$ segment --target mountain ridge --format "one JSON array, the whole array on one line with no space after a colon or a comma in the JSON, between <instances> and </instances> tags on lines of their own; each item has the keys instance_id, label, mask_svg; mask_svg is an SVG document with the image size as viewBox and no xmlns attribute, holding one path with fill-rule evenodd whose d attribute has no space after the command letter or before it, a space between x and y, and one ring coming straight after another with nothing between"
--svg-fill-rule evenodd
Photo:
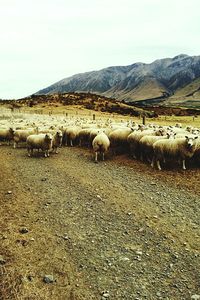
<instances>
[{"instance_id":1,"label":"mountain ridge","mask_svg":"<svg viewBox=\"0 0 200 300\"><path fill-rule=\"evenodd\" d=\"M112 66L95 71L75 74L69 77L63 79L37 92L36 94L48 94L72 92L86 92L95 93L109 97L128 103L143 101L148 99L171 98L173 100L176 93L188 85L191 87L185 96L183 93L182 98L187 96L187 100L195 98L195 93L192 89L192 82L200 78L200 56L191 56L184 54L180 54L172 58L168 58L158 59L150 63L137 62L126 66ZM195 87L198 92L200 85Z\"/></svg>"}]
</instances>

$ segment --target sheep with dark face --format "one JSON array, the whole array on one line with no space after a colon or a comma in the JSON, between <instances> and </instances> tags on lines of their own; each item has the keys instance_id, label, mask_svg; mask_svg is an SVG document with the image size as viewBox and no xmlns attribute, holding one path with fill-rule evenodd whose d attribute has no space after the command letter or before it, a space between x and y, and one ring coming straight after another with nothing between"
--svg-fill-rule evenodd
<instances>
[{"instance_id":1,"label":"sheep with dark face","mask_svg":"<svg viewBox=\"0 0 200 300\"><path fill-rule=\"evenodd\" d=\"M29 158L32 154L33 156L33 150L36 149L40 150L40 149L44 152L44 156L47 157L49 157L49 152L52 148L52 145L53 137L51 134L47 133L48 134L29 135L27 139L27 149Z\"/></svg>"},{"instance_id":2,"label":"sheep with dark face","mask_svg":"<svg viewBox=\"0 0 200 300\"><path fill-rule=\"evenodd\" d=\"M162 139L157 141L153 144L154 156L152 162L152 167L156 164L159 170L161 170L160 161L172 160L174 161L178 160L178 161L182 160L182 167L184 171L186 169L185 162L186 158L190 158L194 155L196 147L196 142L197 136L185 136L185 138L169 139Z\"/></svg>"},{"instance_id":3,"label":"sheep with dark face","mask_svg":"<svg viewBox=\"0 0 200 300\"><path fill-rule=\"evenodd\" d=\"M102 160L104 160L105 153L108 151L110 145L110 141L108 137L104 132L99 132L93 140L92 144L94 152L95 152L95 162L98 162L98 154L101 154L102 156Z\"/></svg>"}]
</instances>

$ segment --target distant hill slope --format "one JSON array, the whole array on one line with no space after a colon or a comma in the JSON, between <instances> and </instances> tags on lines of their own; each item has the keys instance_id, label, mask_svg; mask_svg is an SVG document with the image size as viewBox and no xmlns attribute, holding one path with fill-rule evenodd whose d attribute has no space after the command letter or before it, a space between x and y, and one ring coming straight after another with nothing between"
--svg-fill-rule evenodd
<instances>
[{"instance_id":1,"label":"distant hill slope","mask_svg":"<svg viewBox=\"0 0 200 300\"><path fill-rule=\"evenodd\" d=\"M57 93L45 95L44 94L40 95L33 95L20 99L14 101L12 100L0 100L0 105L6 104L10 105L10 108L19 109L25 107L32 107L36 108L47 107L54 109L58 107L66 108L68 106L77 106L81 107L85 109L102 112L115 113L123 115L138 116L154 117L158 116L156 115L153 110L147 110L123 103L114 99L108 98L104 96L100 96L93 93L80 93L72 92L70 93Z\"/></svg>"},{"instance_id":2,"label":"distant hill slope","mask_svg":"<svg viewBox=\"0 0 200 300\"><path fill-rule=\"evenodd\" d=\"M149 64L141 63L137 63L127 66L120 66L110 67L97 71L93 71L74 75L64 79L36 93L37 94L48 94L72 92L87 92L100 94L109 97L115 98L120 101L131 102L149 100L154 99L158 102L164 99L168 99L171 104L176 103L177 99L183 98L186 97L188 101L183 101L183 103L190 101L188 100L200 99L200 56L190 56L183 54L170 58L166 58L155 61Z\"/></svg>"}]
</instances>

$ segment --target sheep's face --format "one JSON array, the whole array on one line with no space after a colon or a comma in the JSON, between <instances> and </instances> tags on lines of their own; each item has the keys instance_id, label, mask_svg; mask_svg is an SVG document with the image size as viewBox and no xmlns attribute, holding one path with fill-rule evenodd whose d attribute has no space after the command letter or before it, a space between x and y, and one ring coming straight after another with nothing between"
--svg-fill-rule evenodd
<instances>
[{"instance_id":1,"label":"sheep's face","mask_svg":"<svg viewBox=\"0 0 200 300\"><path fill-rule=\"evenodd\" d=\"M61 131L59 131L56 133L56 137L58 144L59 142L59 147L61 147L62 143L62 141L63 135Z\"/></svg>"},{"instance_id":2,"label":"sheep's face","mask_svg":"<svg viewBox=\"0 0 200 300\"><path fill-rule=\"evenodd\" d=\"M167 132L167 138L170 139L174 139L176 135L177 134L172 131L168 131L170 132Z\"/></svg>"},{"instance_id":3,"label":"sheep's face","mask_svg":"<svg viewBox=\"0 0 200 300\"><path fill-rule=\"evenodd\" d=\"M47 141L52 141L52 135L48 133L45 135L46 142Z\"/></svg>"},{"instance_id":4,"label":"sheep's face","mask_svg":"<svg viewBox=\"0 0 200 300\"><path fill-rule=\"evenodd\" d=\"M13 136L14 135L14 131L13 128L9 128L9 133Z\"/></svg>"},{"instance_id":5,"label":"sheep's face","mask_svg":"<svg viewBox=\"0 0 200 300\"><path fill-rule=\"evenodd\" d=\"M57 131L56 135L57 135L58 138L62 138L62 136L63 136L61 131Z\"/></svg>"},{"instance_id":6,"label":"sheep's face","mask_svg":"<svg viewBox=\"0 0 200 300\"><path fill-rule=\"evenodd\" d=\"M198 137L197 136L195 137L190 137L186 136L186 141L187 149L191 151L193 150L195 146L195 142Z\"/></svg>"}]
</instances>

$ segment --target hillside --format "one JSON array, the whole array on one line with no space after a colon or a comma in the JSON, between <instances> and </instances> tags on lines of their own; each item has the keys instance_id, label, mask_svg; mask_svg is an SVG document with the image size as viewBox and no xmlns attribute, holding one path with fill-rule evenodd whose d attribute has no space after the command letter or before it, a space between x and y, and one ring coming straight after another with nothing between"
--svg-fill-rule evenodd
<instances>
[{"instance_id":1,"label":"hillside","mask_svg":"<svg viewBox=\"0 0 200 300\"><path fill-rule=\"evenodd\" d=\"M196 101L196 105L200 107L199 97L200 83L200 56L190 56L183 54L171 58L167 58L156 60L150 64L142 63L137 63L127 66L117 66L105 68L101 70L77 74L62 80L48 87L37 92L36 94L48 94L72 92L86 92L95 93L114 98L120 101L130 102L149 101L155 100L156 103L168 99L170 104L179 103L187 105L189 101ZM187 101L184 100L185 96Z\"/></svg>"},{"instance_id":2,"label":"hillside","mask_svg":"<svg viewBox=\"0 0 200 300\"><path fill-rule=\"evenodd\" d=\"M177 89L177 90L174 95L169 98L166 102L166 105L170 106L181 105L187 107L195 108L199 107L200 109L200 78L198 78L196 79L184 87L180 89Z\"/></svg>"},{"instance_id":3,"label":"hillside","mask_svg":"<svg viewBox=\"0 0 200 300\"><path fill-rule=\"evenodd\" d=\"M28 107L33 108L37 108L46 107L54 109L59 107L62 108L69 106L77 106L86 109L101 112L115 113L123 115L155 117L156 116L154 112L126 104L107 97L89 93L77 93L71 92L73 93L64 93L62 94L58 93L50 95L32 95L28 97L16 100L5 100L0 101L0 104L9 106L9 108L14 109L18 109Z\"/></svg>"}]
</instances>

